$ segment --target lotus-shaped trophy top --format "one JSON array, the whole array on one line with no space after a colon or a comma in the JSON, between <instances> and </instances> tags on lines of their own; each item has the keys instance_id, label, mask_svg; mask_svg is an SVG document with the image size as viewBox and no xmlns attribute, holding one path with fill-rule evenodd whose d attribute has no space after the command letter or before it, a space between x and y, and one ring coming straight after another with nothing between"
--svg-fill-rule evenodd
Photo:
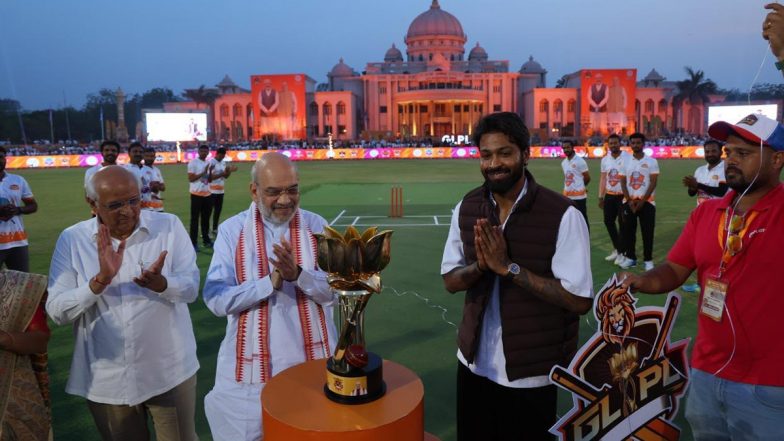
<instances>
[{"instance_id":1,"label":"lotus-shaped trophy top","mask_svg":"<svg viewBox=\"0 0 784 441\"><path fill-rule=\"evenodd\" d=\"M331 287L345 291L358 291L363 290L377 293L381 292L381 280L379 274L388 264L390 260L390 239L393 231L389 230L378 232L376 227L371 227L361 234L353 226L349 226L344 235L327 225L323 234L316 234L318 242L318 266L329 274L328 281Z\"/></svg>"}]
</instances>

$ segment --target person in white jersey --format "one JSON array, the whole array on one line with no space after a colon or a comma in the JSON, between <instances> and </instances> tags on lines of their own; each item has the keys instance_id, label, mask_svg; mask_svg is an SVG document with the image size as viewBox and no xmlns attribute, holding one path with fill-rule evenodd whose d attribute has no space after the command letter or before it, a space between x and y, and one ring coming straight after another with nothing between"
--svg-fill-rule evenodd
<instances>
[{"instance_id":1,"label":"person in white jersey","mask_svg":"<svg viewBox=\"0 0 784 441\"><path fill-rule=\"evenodd\" d=\"M621 215L623 202L623 193L620 183L621 170L624 168L630 157L628 153L621 150L621 138L616 134L612 134L606 139L609 152L601 161L601 171L599 187L599 208L603 210L604 223L606 227L614 250L604 259L617 264L623 260L624 248L624 238L622 234L622 224L623 220Z\"/></svg>"},{"instance_id":2,"label":"person in white jersey","mask_svg":"<svg viewBox=\"0 0 784 441\"><path fill-rule=\"evenodd\" d=\"M164 212L164 201L162 193L166 190L164 179L160 170L155 164L157 154L153 147L146 147L144 151L144 164L152 170L152 181L150 182L151 194L151 199L149 203L149 208L153 211Z\"/></svg>"},{"instance_id":3,"label":"person in white jersey","mask_svg":"<svg viewBox=\"0 0 784 441\"><path fill-rule=\"evenodd\" d=\"M134 142L129 147L128 152L130 162L124 166L133 173L139 180L141 184L141 208L147 210L152 210L150 204L152 200L152 195L151 184L153 177L153 173L152 169L144 164L143 159L144 148L142 144L138 142Z\"/></svg>"},{"instance_id":4,"label":"person in white jersey","mask_svg":"<svg viewBox=\"0 0 784 441\"><path fill-rule=\"evenodd\" d=\"M622 231L624 235L625 257L618 265L625 269L636 266L636 240L637 224L639 220L643 243L644 262L646 271L654 267L652 254L653 248L655 221L655 193L659 172L658 162L652 157L645 155L643 148L646 137L640 133L633 133L629 138L632 156L621 173L621 184L625 201L623 207L623 226Z\"/></svg>"},{"instance_id":5,"label":"person in white jersey","mask_svg":"<svg viewBox=\"0 0 784 441\"><path fill-rule=\"evenodd\" d=\"M121 150L120 144L118 142L111 140L105 140L100 144L99 150L102 156L102 162L89 168L85 171L84 184L86 187L89 180L95 173L103 167L111 165L115 165L119 154Z\"/></svg>"},{"instance_id":6,"label":"person in white jersey","mask_svg":"<svg viewBox=\"0 0 784 441\"><path fill-rule=\"evenodd\" d=\"M18 175L10 174L5 171L6 165L6 149L0 145L0 267L4 263L8 269L25 272L29 272L29 254L27 236L22 219L22 215L31 214L37 211L37 205L30 187L24 178Z\"/></svg>"},{"instance_id":7,"label":"person in white jersey","mask_svg":"<svg viewBox=\"0 0 784 441\"><path fill-rule=\"evenodd\" d=\"M209 185L212 179L212 166L206 159L209 153L209 147L203 143L198 149L198 157L189 162L187 168L191 204L190 215L190 236L194 249L198 250L198 233L200 224L203 243L207 248L212 247L213 243L209 235L209 224L211 208L211 196Z\"/></svg>"},{"instance_id":8,"label":"person in white jersey","mask_svg":"<svg viewBox=\"0 0 784 441\"><path fill-rule=\"evenodd\" d=\"M586 161L581 157L575 153L573 140L567 140L562 143L562 149L565 156L561 164L564 174L564 187L563 194L570 199L583 216L588 226L587 207L587 186L591 179Z\"/></svg>"},{"instance_id":9,"label":"person in white jersey","mask_svg":"<svg viewBox=\"0 0 784 441\"><path fill-rule=\"evenodd\" d=\"M214 238L217 234L218 225L222 210L225 187L225 180L231 176L231 173L237 170L237 166L229 164L225 161L227 151L225 147L221 147L216 150L216 156L210 162L213 168L212 173L212 180L209 185L212 201L212 233Z\"/></svg>"},{"instance_id":10,"label":"person in white jersey","mask_svg":"<svg viewBox=\"0 0 784 441\"><path fill-rule=\"evenodd\" d=\"M687 176L682 179L683 185L687 187L689 196L697 196L697 203L698 205L707 200L722 197L726 194L728 187L725 178L725 167L719 142L714 140L708 140L703 144L704 158L707 164L697 168L693 176Z\"/></svg>"}]
</instances>

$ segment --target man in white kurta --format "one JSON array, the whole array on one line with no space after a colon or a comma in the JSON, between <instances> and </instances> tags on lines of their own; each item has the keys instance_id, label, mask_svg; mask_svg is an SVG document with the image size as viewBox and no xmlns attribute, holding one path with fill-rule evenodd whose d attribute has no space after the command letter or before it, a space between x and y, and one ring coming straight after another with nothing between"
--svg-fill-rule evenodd
<instances>
[{"instance_id":1,"label":"man in white kurta","mask_svg":"<svg viewBox=\"0 0 784 441\"><path fill-rule=\"evenodd\" d=\"M195 426L196 374L199 366L188 304L198 297L199 273L194 252L182 223L175 215L140 210L141 200L138 181L131 172L119 166L108 166L97 172L88 183L88 197L96 216L65 229L56 243L50 269L46 311L57 324L72 324L74 340L73 355L66 392L86 398L98 430L103 439L124 440L149 439L148 415L153 418L157 439L196 440Z\"/></svg>"},{"instance_id":2,"label":"man in white kurta","mask_svg":"<svg viewBox=\"0 0 784 441\"><path fill-rule=\"evenodd\" d=\"M322 232L326 222L321 216L298 208L299 194L296 169L285 156L274 153L266 155L254 165L251 189L253 200L249 209L230 218L220 225L203 293L206 305L215 315L227 317L226 335L219 349L214 389L205 397L205 410L214 440L259 440L262 436L260 394L270 378L289 367L309 360L330 357L337 339L332 314L333 296L326 281L326 274L318 269L316 263L316 242L313 234Z\"/></svg>"}]
</instances>

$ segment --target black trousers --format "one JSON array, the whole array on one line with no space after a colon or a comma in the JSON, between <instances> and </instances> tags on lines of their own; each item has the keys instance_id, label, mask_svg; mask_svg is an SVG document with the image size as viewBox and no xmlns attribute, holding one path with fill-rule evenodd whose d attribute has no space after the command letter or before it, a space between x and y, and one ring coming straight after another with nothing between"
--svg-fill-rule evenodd
<instances>
[{"instance_id":1,"label":"black trousers","mask_svg":"<svg viewBox=\"0 0 784 441\"><path fill-rule=\"evenodd\" d=\"M219 194L211 194L212 200L212 205L213 209L212 214L213 219L212 222L213 227L212 230L217 231L218 226L220 219L220 215L222 211L223 202L224 198L224 194L223 193Z\"/></svg>"},{"instance_id":2,"label":"black trousers","mask_svg":"<svg viewBox=\"0 0 784 441\"><path fill-rule=\"evenodd\" d=\"M29 246L21 246L2 250L0 250L0 268L4 263L8 270L14 270L22 272L29 272Z\"/></svg>"},{"instance_id":3,"label":"black trousers","mask_svg":"<svg viewBox=\"0 0 784 441\"><path fill-rule=\"evenodd\" d=\"M587 212L587 198L582 199L572 200L572 202L577 209L582 214L584 218L589 231L590 233L590 225L588 221Z\"/></svg>"},{"instance_id":4,"label":"black trousers","mask_svg":"<svg viewBox=\"0 0 784 441\"><path fill-rule=\"evenodd\" d=\"M196 245L198 240L199 220L201 224L201 231L202 239L205 244L212 243L209 234L209 225L211 210L211 196L198 196L191 194L191 202L190 237L193 244Z\"/></svg>"},{"instance_id":5,"label":"black trousers","mask_svg":"<svg viewBox=\"0 0 784 441\"><path fill-rule=\"evenodd\" d=\"M511 388L499 385L483 377L474 374L458 361L457 382L457 441L488 441L553 440L554 436L547 432L557 420L557 387L552 385L536 388Z\"/></svg>"},{"instance_id":6,"label":"black trousers","mask_svg":"<svg viewBox=\"0 0 784 441\"><path fill-rule=\"evenodd\" d=\"M619 232L623 231L623 220L622 215L623 195L612 195L606 194L604 198L603 212L604 216L604 222L614 248L616 250L620 253L624 252L625 245L623 235ZM616 221L617 220L618 224L616 227Z\"/></svg>"},{"instance_id":7,"label":"black trousers","mask_svg":"<svg viewBox=\"0 0 784 441\"><path fill-rule=\"evenodd\" d=\"M626 248L626 256L636 261L636 239L638 219L640 226L643 244L643 255L645 261L652 261L655 221L655 215L656 211L655 206L646 201L636 213L632 213L628 203L623 205L623 221L624 241Z\"/></svg>"}]
</instances>

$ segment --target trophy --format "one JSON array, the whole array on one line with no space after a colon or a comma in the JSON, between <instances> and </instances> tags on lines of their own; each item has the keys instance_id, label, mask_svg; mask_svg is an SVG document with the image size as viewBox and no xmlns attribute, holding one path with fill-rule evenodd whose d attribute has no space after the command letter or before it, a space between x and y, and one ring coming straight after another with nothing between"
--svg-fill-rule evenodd
<instances>
[{"instance_id":1,"label":"trophy","mask_svg":"<svg viewBox=\"0 0 784 441\"><path fill-rule=\"evenodd\" d=\"M373 401L384 395L386 388L382 375L382 359L377 355L365 350L364 323L364 311L371 296L375 293L380 293L382 287L380 273L390 261L390 239L393 231L378 232L376 227L369 228L361 235L353 226L349 226L344 235L327 226L324 234L317 234L319 267L328 273L328 282L339 301L339 321L341 329L334 355L327 362L327 382L324 388L326 396L333 401L346 404L360 404Z\"/></svg>"}]
</instances>

